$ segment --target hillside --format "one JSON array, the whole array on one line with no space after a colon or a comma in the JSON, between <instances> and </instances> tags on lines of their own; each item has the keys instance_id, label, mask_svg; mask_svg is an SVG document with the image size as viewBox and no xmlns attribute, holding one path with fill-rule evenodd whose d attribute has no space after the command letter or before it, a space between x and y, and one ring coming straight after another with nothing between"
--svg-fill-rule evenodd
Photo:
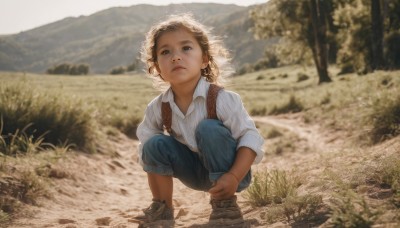
<instances>
[{"instance_id":1,"label":"hillside","mask_svg":"<svg viewBox=\"0 0 400 228\"><path fill-rule=\"evenodd\" d=\"M193 3L189 4L172 4L165 6L141 5L113 8L98 12L89 16L71 17L27 31L12 35L0 37L0 71L13 71L44 72L53 65L64 62L75 63L88 63L92 73L108 73L112 67L130 64L138 58L141 43L145 33L153 23L162 19L167 15L186 12L191 12L195 17L206 25L214 28L214 34L223 38L227 47L233 53L233 60L237 68L246 63L253 63L261 57L264 51L265 41L257 41L249 31L251 24L249 17L249 11L251 7L243 7L235 5L215 4L210 3L204 4Z\"/></svg>"}]
</instances>

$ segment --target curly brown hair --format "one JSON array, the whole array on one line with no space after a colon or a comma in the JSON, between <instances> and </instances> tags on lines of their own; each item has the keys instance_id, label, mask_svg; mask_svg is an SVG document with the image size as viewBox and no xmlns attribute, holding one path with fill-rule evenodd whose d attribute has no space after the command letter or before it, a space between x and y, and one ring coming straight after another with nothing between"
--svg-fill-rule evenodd
<instances>
[{"instance_id":1,"label":"curly brown hair","mask_svg":"<svg viewBox=\"0 0 400 228\"><path fill-rule=\"evenodd\" d=\"M156 52L158 39L166 32L175 31L183 28L192 33L194 37L200 45L202 52L209 60L207 68L201 70L202 76L209 82L217 84L222 84L225 78L226 77L233 72L230 63L230 57L228 52L223 45L222 41L211 35L210 30L205 26L194 19L192 15L188 14L181 14L179 15L170 15L167 19L162 21L150 28L149 32L146 34L146 38L142 46L141 54L142 60L147 66L147 72L158 82L163 81L156 68L157 60Z\"/></svg>"}]
</instances>

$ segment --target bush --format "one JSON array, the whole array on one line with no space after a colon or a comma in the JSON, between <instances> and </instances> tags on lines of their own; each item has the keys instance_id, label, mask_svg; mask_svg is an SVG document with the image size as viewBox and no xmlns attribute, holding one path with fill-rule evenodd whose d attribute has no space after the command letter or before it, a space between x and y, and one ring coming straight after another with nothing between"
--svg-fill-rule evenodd
<instances>
[{"instance_id":1,"label":"bush","mask_svg":"<svg viewBox=\"0 0 400 228\"><path fill-rule=\"evenodd\" d=\"M331 210L332 208L331 217L331 224L334 227L371 227L377 219L379 215L379 213L372 210L364 199L351 190L347 190L342 192L335 197L331 199L332 203Z\"/></svg>"},{"instance_id":2,"label":"bush","mask_svg":"<svg viewBox=\"0 0 400 228\"><path fill-rule=\"evenodd\" d=\"M110 125L116 128L126 135L127 136L134 139L137 139L136 130L141 121L142 120L134 116L127 119L124 117L115 117L111 120L110 121L109 125Z\"/></svg>"},{"instance_id":3,"label":"bush","mask_svg":"<svg viewBox=\"0 0 400 228\"><path fill-rule=\"evenodd\" d=\"M49 143L53 145L58 145L65 146L66 143L71 144L87 152L92 152L95 150L94 145L94 141L96 133L96 122L93 120L91 112L82 101L59 96L52 94L42 94L34 92L36 90L25 84L14 84L10 85L0 85L0 114L3 121L2 132L4 144L10 145L13 139L24 137L31 142Z\"/></svg>"},{"instance_id":4,"label":"bush","mask_svg":"<svg viewBox=\"0 0 400 228\"><path fill-rule=\"evenodd\" d=\"M399 69L400 67L400 31L395 31L397 32L393 32L388 35L385 40L386 46L386 58L388 62L388 66L393 69Z\"/></svg>"},{"instance_id":5,"label":"bush","mask_svg":"<svg viewBox=\"0 0 400 228\"><path fill-rule=\"evenodd\" d=\"M370 176L368 181L371 182L378 184L380 186L390 186L391 190L392 188L395 193L400 193L400 161L399 156L395 155L394 155L387 157L380 162L379 162L377 167L373 169L372 175Z\"/></svg>"},{"instance_id":6,"label":"bush","mask_svg":"<svg viewBox=\"0 0 400 228\"><path fill-rule=\"evenodd\" d=\"M272 172L259 173L255 173L253 182L245 192L244 197L249 200L249 203L254 206L264 206L268 204L275 203L281 204L285 198L296 195L296 189L300 184L296 177L290 176L285 171L275 170L270 171Z\"/></svg>"},{"instance_id":7,"label":"bush","mask_svg":"<svg viewBox=\"0 0 400 228\"><path fill-rule=\"evenodd\" d=\"M372 119L373 124L372 130L370 132L370 136L373 143L378 143L387 139L392 138L400 134L400 96L398 96L397 99L387 99L383 101L379 99L374 106L374 110L368 119Z\"/></svg>"},{"instance_id":8,"label":"bush","mask_svg":"<svg viewBox=\"0 0 400 228\"><path fill-rule=\"evenodd\" d=\"M109 73L112 75L116 75L125 73L126 71L125 67L119 66L120 67L115 67L111 69Z\"/></svg>"},{"instance_id":9,"label":"bush","mask_svg":"<svg viewBox=\"0 0 400 228\"><path fill-rule=\"evenodd\" d=\"M68 75L87 75L89 72L89 65L87 64L79 64L75 65L67 63L62 63L57 65L56 65L48 69L47 69L46 73L49 74L54 74L61 75L59 74Z\"/></svg>"},{"instance_id":10,"label":"bush","mask_svg":"<svg viewBox=\"0 0 400 228\"><path fill-rule=\"evenodd\" d=\"M297 82L299 82L307 80L310 78L307 74L303 73L298 73L297 77L298 76Z\"/></svg>"},{"instance_id":11,"label":"bush","mask_svg":"<svg viewBox=\"0 0 400 228\"><path fill-rule=\"evenodd\" d=\"M293 95L291 95L289 99L288 103L285 104L279 107L276 107L276 106L271 110L270 114L273 114L278 115L276 114L292 113L301 112L304 108L301 102L297 100L295 96Z\"/></svg>"}]
</instances>

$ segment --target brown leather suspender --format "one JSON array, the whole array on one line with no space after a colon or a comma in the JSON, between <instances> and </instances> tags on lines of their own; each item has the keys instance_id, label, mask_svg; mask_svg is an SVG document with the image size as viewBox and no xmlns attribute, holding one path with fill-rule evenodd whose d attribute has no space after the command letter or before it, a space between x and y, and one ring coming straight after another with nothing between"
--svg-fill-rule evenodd
<instances>
[{"instance_id":1,"label":"brown leather suspender","mask_svg":"<svg viewBox=\"0 0 400 228\"><path fill-rule=\"evenodd\" d=\"M216 104L218 93L218 92L223 88L214 84L210 84L206 99L207 117L209 119L217 119L217 115ZM172 111L169 102L162 102L161 111L164 130L165 129L170 135L172 131L171 127L172 123Z\"/></svg>"}]
</instances>

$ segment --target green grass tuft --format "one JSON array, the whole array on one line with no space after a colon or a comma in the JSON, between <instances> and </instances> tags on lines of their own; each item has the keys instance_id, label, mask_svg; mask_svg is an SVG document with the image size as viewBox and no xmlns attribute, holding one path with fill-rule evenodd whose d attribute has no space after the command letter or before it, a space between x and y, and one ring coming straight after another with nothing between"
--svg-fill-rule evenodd
<instances>
[{"instance_id":1,"label":"green grass tuft","mask_svg":"<svg viewBox=\"0 0 400 228\"><path fill-rule=\"evenodd\" d=\"M3 84L0 88L0 111L3 124L2 127L2 144L7 144L9 148L16 144L20 147L26 145L41 143L48 143L54 145L62 145L66 143L74 145L79 149L89 152L95 152L94 141L96 134L96 123L92 117L92 113L84 102L76 99L52 94L39 93L24 83L15 83L13 84ZM12 151L13 147L8 149Z\"/></svg>"}]
</instances>

